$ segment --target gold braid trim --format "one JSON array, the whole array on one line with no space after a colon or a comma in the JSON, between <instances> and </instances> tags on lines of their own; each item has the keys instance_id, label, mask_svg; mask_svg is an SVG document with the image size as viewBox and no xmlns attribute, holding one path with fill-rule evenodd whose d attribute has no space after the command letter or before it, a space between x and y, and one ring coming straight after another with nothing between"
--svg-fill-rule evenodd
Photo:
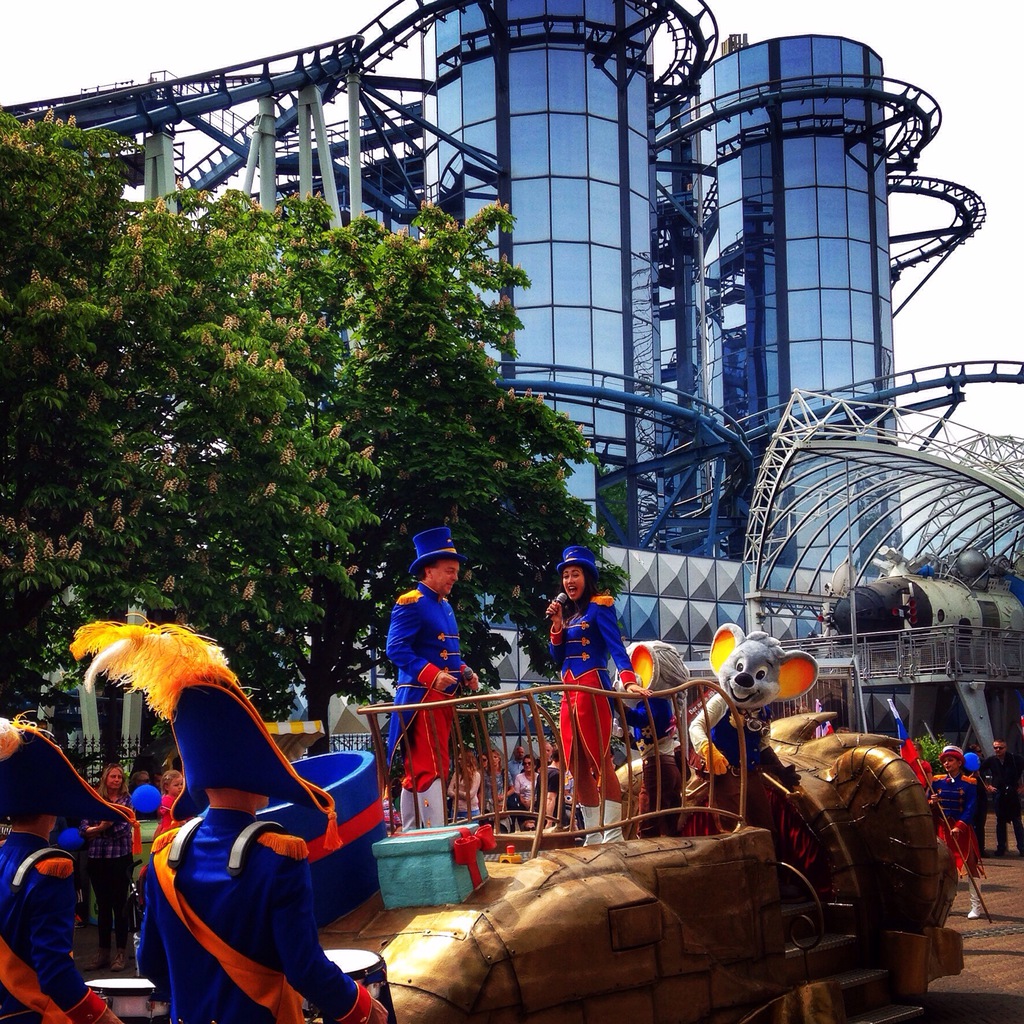
<instances>
[{"instance_id":1,"label":"gold braid trim","mask_svg":"<svg viewBox=\"0 0 1024 1024\"><path fill-rule=\"evenodd\" d=\"M281 833L263 832L256 838L259 844L269 848L276 854L296 860L304 860L308 855L308 849L306 843L301 837Z\"/></svg>"}]
</instances>

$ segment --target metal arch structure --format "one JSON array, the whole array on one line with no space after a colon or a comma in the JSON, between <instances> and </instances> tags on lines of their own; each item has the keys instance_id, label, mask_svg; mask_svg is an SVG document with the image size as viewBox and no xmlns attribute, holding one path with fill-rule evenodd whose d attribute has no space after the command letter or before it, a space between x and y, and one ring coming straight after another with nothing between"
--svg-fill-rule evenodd
<instances>
[{"instance_id":1,"label":"metal arch structure","mask_svg":"<svg viewBox=\"0 0 1024 1024\"><path fill-rule=\"evenodd\" d=\"M885 547L898 547L908 558L928 553L945 554L968 546L1011 559L1024 536L1024 440L968 431L925 413L907 413L890 404L835 399L824 394L795 392L760 464L747 533L746 558L752 570L751 587L755 593L824 594L825 575L842 559L850 564L849 586L857 584Z\"/></svg>"}]
</instances>

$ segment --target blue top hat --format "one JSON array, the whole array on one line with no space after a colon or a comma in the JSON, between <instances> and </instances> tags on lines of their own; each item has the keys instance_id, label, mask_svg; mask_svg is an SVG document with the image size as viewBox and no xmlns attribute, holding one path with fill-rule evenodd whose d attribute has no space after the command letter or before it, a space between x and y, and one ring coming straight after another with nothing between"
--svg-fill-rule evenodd
<instances>
[{"instance_id":1,"label":"blue top hat","mask_svg":"<svg viewBox=\"0 0 1024 1024\"><path fill-rule=\"evenodd\" d=\"M419 533L413 538L417 556L408 569L411 574L416 574L421 567L430 563L444 558L453 559L463 562L467 561L467 557L456 552L449 527L437 527Z\"/></svg>"},{"instance_id":2,"label":"blue top hat","mask_svg":"<svg viewBox=\"0 0 1024 1024\"><path fill-rule=\"evenodd\" d=\"M564 549L561 562L557 566L557 572L562 573L567 567L575 565L582 567L585 571L589 572L596 583L598 576L598 569L594 555L587 547L580 545L572 545Z\"/></svg>"},{"instance_id":3,"label":"blue top hat","mask_svg":"<svg viewBox=\"0 0 1024 1024\"><path fill-rule=\"evenodd\" d=\"M70 649L76 658L92 653L96 655L84 678L88 687L101 672L131 689L144 692L150 707L169 722L181 755L185 784L171 811L179 822L204 811L209 803L207 788L232 788L303 806L326 817L325 850L339 847L333 796L300 776L274 742L255 707L250 703L217 644L180 625L98 623L81 626Z\"/></svg>"},{"instance_id":4,"label":"blue top hat","mask_svg":"<svg viewBox=\"0 0 1024 1024\"><path fill-rule=\"evenodd\" d=\"M134 821L134 816L130 808L107 802L80 776L57 745L33 723L0 719L0 816L25 816L41 814L109 821Z\"/></svg>"}]
</instances>

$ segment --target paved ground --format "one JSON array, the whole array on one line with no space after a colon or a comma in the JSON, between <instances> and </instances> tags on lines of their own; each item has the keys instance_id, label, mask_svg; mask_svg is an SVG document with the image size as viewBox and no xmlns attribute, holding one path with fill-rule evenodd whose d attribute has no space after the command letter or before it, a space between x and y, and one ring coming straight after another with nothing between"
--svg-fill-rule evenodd
<instances>
[{"instance_id":1,"label":"paved ground","mask_svg":"<svg viewBox=\"0 0 1024 1024\"><path fill-rule=\"evenodd\" d=\"M982 894L992 919L968 920L969 898L966 885L963 881L947 925L963 932L965 967L960 976L941 979L933 983L926 997L919 1001L925 1006L925 1024L1024 1024L1024 860L1011 845L1010 855L1000 858L989 857L985 862L988 877L983 882ZM94 926L76 930L75 955L79 962L87 962L95 954L96 932ZM121 976L112 975L108 969L83 973L87 980L103 977L135 977L135 961L130 961L128 970ZM994 832L991 815L989 821L989 851L994 850Z\"/></svg>"},{"instance_id":2,"label":"paved ground","mask_svg":"<svg viewBox=\"0 0 1024 1024\"><path fill-rule=\"evenodd\" d=\"M981 893L992 919L966 920L969 898L964 882L946 924L963 933L965 968L959 976L941 979L933 983L923 1002L927 1024L1019 1024L1024 1021L1024 860L1012 845L1012 832L1009 854L1001 858L989 857L984 861L987 877L983 882ZM989 815L988 853L994 849L994 824Z\"/></svg>"}]
</instances>

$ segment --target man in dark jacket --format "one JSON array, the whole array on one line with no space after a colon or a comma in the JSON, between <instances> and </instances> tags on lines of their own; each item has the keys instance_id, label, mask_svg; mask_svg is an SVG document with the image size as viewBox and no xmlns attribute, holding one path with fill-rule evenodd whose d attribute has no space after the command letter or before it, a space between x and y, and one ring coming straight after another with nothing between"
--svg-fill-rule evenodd
<instances>
[{"instance_id":1,"label":"man in dark jacket","mask_svg":"<svg viewBox=\"0 0 1024 1024\"><path fill-rule=\"evenodd\" d=\"M1024 791L1024 757L1007 751L1005 740L997 739L993 741L993 756L985 759L981 766L981 774L987 792L993 800L996 817L996 856L1005 856L1007 844L1007 824L1012 825L1019 857L1024 857L1024 829L1021 818L1021 796Z\"/></svg>"}]
</instances>

